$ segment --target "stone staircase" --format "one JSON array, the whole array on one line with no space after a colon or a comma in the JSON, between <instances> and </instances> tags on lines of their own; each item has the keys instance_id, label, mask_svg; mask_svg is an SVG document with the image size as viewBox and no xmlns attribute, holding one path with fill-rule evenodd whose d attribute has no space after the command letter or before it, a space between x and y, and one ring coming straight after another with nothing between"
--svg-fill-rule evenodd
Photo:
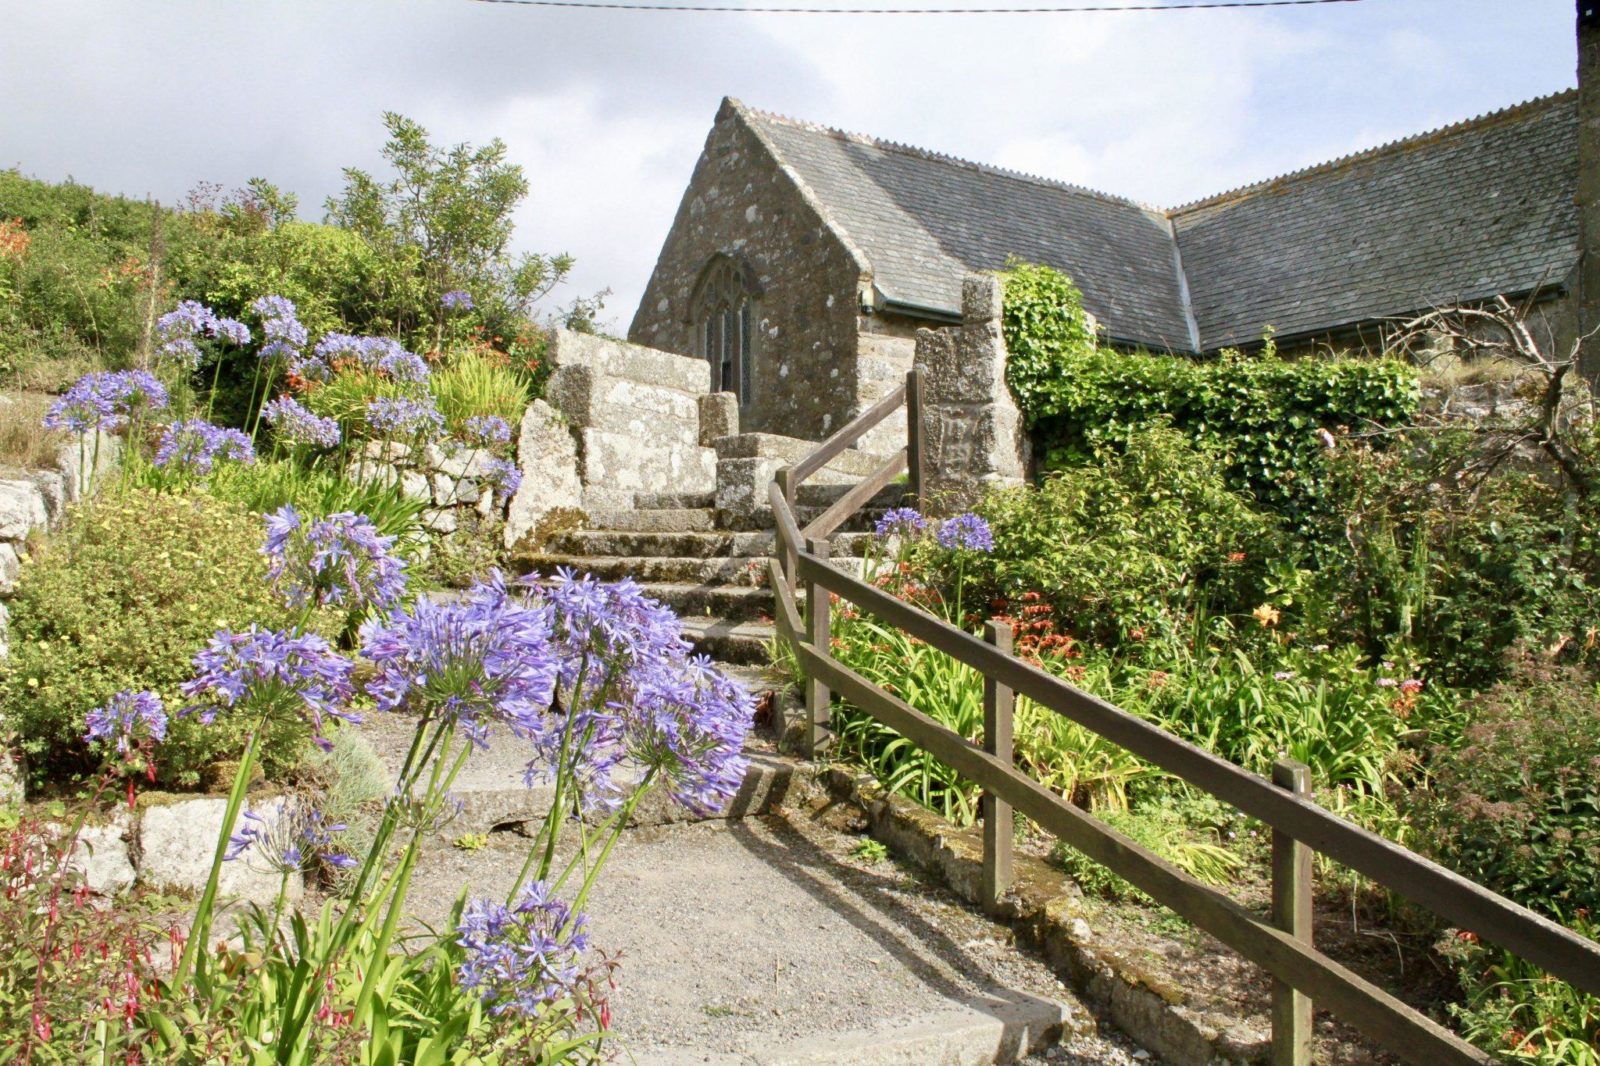
<instances>
[{"instance_id":1,"label":"stone staircase","mask_svg":"<svg viewBox=\"0 0 1600 1066\"><path fill-rule=\"evenodd\" d=\"M633 510L591 512L586 528L554 536L540 551L517 559L520 570L549 576L562 566L609 581L630 577L683 618L685 634L701 652L727 664L765 664L774 631L772 626L773 598L765 583L765 559L771 554L775 536L769 531L720 529L713 494L646 494L637 496ZM871 523L902 496L904 487L892 486L833 538L833 558L840 567L859 571L869 548ZM802 485L796 511L801 522L809 521L850 488L851 482Z\"/></svg>"}]
</instances>

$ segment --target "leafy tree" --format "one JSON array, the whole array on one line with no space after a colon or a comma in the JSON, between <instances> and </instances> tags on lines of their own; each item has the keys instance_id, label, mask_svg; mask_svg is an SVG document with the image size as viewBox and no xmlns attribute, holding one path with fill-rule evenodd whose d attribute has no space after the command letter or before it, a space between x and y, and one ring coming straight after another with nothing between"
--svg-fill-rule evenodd
<instances>
[{"instance_id":1,"label":"leafy tree","mask_svg":"<svg viewBox=\"0 0 1600 1066\"><path fill-rule=\"evenodd\" d=\"M509 324L568 274L573 262L568 255L511 254L509 245L513 230L512 213L530 187L521 166L506 161L507 146L497 138L478 148L465 143L446 148L430 143L426 129L414 121L391 111L383 116L390 138L382 152L395 174L385 182L358 168L346 168L344 194L327 201L328 222L356 231L379 248L412 255L426 295L423 321L396 323L403 329L428 330L437 344L443 339L445 316L442 298L448 291L469 291L481 321L490 333L510 333Z\"/></svg>"}]
</instances>

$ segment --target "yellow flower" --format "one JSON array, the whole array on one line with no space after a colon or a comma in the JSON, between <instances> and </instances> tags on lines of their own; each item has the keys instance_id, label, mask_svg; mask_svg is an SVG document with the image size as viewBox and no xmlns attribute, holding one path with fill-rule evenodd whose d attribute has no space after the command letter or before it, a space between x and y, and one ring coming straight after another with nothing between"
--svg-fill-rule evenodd
<instances>
[{"instance_id":1,"label":"yellow flower","mask_svg":"<svg viewBox=\"0 0 1600 1066\"><path fill-rule=\"evenodd\" d=\"M1274 607L1268 604L1261 604L1251 613L1262 626L1269 627L1277 624L1280 619L1280 612Z\"/></svg>"}]
</instances>

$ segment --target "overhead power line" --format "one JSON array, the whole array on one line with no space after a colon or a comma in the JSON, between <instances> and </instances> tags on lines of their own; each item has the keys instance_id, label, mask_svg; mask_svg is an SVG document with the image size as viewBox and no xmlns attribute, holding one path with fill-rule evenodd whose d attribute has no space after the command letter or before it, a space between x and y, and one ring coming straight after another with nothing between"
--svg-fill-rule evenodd
<instances>
[{"instance_id":1,"label":"overhead power line","mask_svg":"<svg viewBox=\"0 0 1600 1066\"><path fill-rule=\"evenodd\" d=\"M1000 15L1149 12L1231 9L1302 7L1335 4L1359 3L1363 0L1197 0L1193 2L1117 4L1108 3L1013 7L852 7L822 7L652 3L605 0L473 0L482 3L553 8L662 12L859 15Z\"/></svg>"}]
</instances>

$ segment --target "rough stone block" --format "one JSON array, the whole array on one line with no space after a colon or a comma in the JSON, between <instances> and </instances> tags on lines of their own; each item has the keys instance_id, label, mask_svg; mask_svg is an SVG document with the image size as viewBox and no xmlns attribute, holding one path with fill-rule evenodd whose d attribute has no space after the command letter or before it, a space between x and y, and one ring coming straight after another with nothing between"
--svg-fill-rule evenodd
<instances>
[{"instance_id":1,"label":"rough stone block","mask_svg":"<svg viewBox=\"0 0 1600 1066\"><path fill-rule=\"evenodd\" d=\"M706 361L625 342L564 330L555 330L545 356L558 373L569 367L586 366L601 374L664 386L697 395L710 391L710 374Z\"/></svg>"},{"instance_id":2,"label":"rough stone block","mask_svg":"<svg viewBox=\"0 0 1600 1066\"><path fill-rule=\"evenodd\" d=\"M421 518L422 525L430 531L440 534L450 534L460 527L454 509L444 508L427 510L422 513Z\"/></svg>"},{"instance_id":3,"label":"rough stone block","mask_svg":"<svg viewBox=\"0 0 1600 1066\"><path fill-rule=\"evenodd\" d=\"M459 478L441 473L430 474L433 502L439 506L449 506L466 503L474 503L480 498L480 488L475 480L463 477Z\"/></svg>"},{"instance_id":4,"label":"rough stone block","mask_svg":"<svg viewBox=\"0 0 1600 1066\"><path fill-rule=\"evenodd\" d=\"M1023 483L1026 474L1029 442L1019 413L1015 409L987 404L930 406L925 423L924 442L927 479L924 491L931 509L945 514L974 506L990 488Z\"/></svg>"},{"instance_id":5,"label":"rough stone block","mask_svg":"<svg viewBox=\"0 0 1600 1066\"><path fill-rule=\"evenodd\" d=\"M205 886L226 807L226 799L207 797L146 805L140 812L139 832L141 847L139 881L156 887L200 891ZM278 892L280 874L251 859L248 855L222 865L218 889L225 896L249 900L264 905L270 904ZM249 803L249 810L270 821L278 816L278 799L264 799ZM289 878L289 898L296 901L304 891L301 877L296 873ZM237 832L243 817L228 832Z\"/></svg>"},{"instance_id":6,"label":"rough stone block","mask_svg":"<svg viewBox=\"0 0 1600 1066\"><path fill-rule=\"evenodd\" d=\"M9 611L4 603L0 601L0 661L3 661L9 657ZM3 722L0 722L0 735L3 735Z\"/></svg>"},{"instance_id":7,"label":"rough stone block","mask_svg":"<svg viewBox=\"0 0 1600 1066\"><path fill-rule=\"evenodd\" d=\"M426 502L432 502L432 487L427 476L415 470L406 469L399 472L401 491L404 496L410 499Z\"/></svg>"},{"instance_id":8,"label":"rough stone block","mask_svg":"<svg viewBox=\"0 0 1600 1066\"><path fill-rule=\"evenodd\" d=\"M5 595L15 591L20 570L20 559L15 547L9 543L0 543L0 595Z\"/></svg>"},{"instance_id":9,"label":"rough stone block","mask_svg":"<svg viewBox=\"0 0 1600 1066\"><path fill-rule=\"evenodd\" d=\"M739 408L737 395L730 392L716 392L699 397L699 429L697 441L701 446L713 446L713 442L719 438L739 435Z\"/></svg>"},{"instance_id":10,"label":"rough stone block","mask_svg":"<svg viewBox=\"0 0 1600 1066\"><path fill-rule=\"evenodd\" d=\"M431 465L440 473L452 479L459 478L463 479L464 484L482 478L488 473L489 464L493 457L487 450L475 448L457 448L449 453L440 456Z\"/></svg>"},{"instance_id":11,"label":"rough stone block","mask_svg":"<svg viewBox=\"0 0 1600 1066\"><path fill-rule=\"evenodd\" d=\"M30 480L0 480L0 540L22 540L33 529L47 527L49 518L43 495L36 484Z\"/></svg>"},{"instance_id":12,"label":"rough stone block","mask_svg":"<svg viewBox=\"0 0 1600 1066\"><path fill-rule=\"evenodd\" d=\"M969 274L963 280L962 303L963 321L968 324L996 321L1001 317L1003 299L1003 283L996 274Z\"/></svg>"},{"instance_id":13,"label":"rough stone block","mask_svg":"<svg viewBox=\"0 0 1600 1066\"><path fill-rule=\"evenodd\" d=\"M86 491L92 493L119 466L122 444L118 438L97 431L80 442L76 440L60 445L57 452L56 468L63 476L65 491L69 500L77 500Z\"/></svg>"},{"instance_id":14,"label":"rough stone block","mask_svg":"<svg viewBox=\"0 0 1600 1066\"><path fill-rule=\"evenodd\" d=\"M509 548L535 527L543 515L556 508L577 508L583 505L583 486L580 480L577 446L570 431L547 402L538 399L526 409L520 426L517 461L522 474L522 482L509 503L503 540ZM486 492L479 500L481 506L491 499Z\"/></svg>"},{"instance_id":15,"label":"rough stone block","mask_svg":"<svg viewBox=\"0 0 1600 1066\"><path fill-rule=\"evenodd\" d=\"M715 451L694 444L662 443L647 436L626 435L587 427L580 432L581 474L585 485L599 485L634 492L692 492L713 490L716 478Z\"/></svg>"},{"instance_id":16,"label":"rough stone block","mask_svg":"<svg viewBox=\"0 0 1600 1066\"><path fill-rule=\"evenodd\" d=\"M30 477L38 488L43 499L49 523L53 526L62 520L68 500L65 476L56 471L42 471L31 473Z\"/></svg>"},{"instance_id":17,"label":"rough stone block","mask_svg":"<svg viewBox=\"0 0 1600 1066\"><path fill-rule=\"evenodd\" d=\"M790 464L782 458L753 457L749 458L726 458L717 462L715 507L720 520L729 525L738 525L738 520L752 516L758 509L767 505L768 487L778 469Z\"/></svg>"},{"instance_id":18,"label":"rough stone block","mask_svg":"<svg viewBox=\"0 0 1600 1066\"><path fill-rule=\"evenodd\" d=\"M110 822L103 825L86 825L80 830L69 865L73 869L83 875L88 886L94 892L111 895L132 886L136 879L136 871L132 861L129 840L130 823L126 813L120 813Z\"/></svg>"}]
</instances>

